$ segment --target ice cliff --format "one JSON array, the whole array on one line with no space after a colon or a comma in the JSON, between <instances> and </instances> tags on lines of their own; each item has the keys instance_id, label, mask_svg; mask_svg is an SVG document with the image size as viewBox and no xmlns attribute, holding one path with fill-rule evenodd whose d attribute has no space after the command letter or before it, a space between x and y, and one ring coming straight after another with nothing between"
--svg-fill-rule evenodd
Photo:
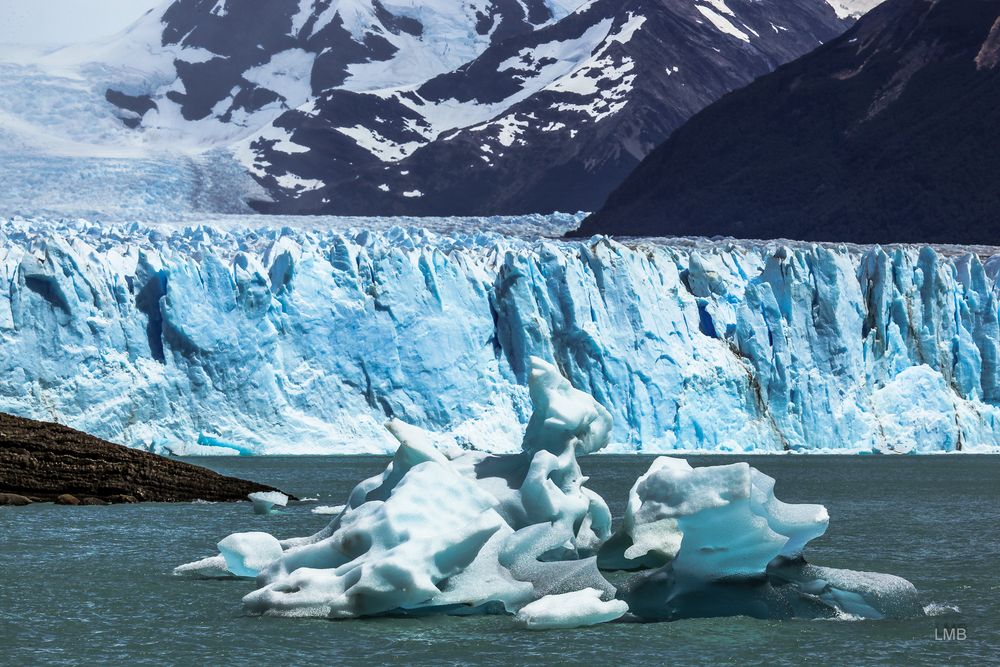
<instances>
[{"instance_id":1,"label":"ice cliff","mask_svg":"<svg viewBox=\"0 0 1000 667\"><path fill-rule=\"evenodd\" d=\"M392 417L436 432L445 444L511 452L531 414L527 383L532 355L554 362L575 386L593 395L613 416L612 450L843 451L941 451L994 449L1000 439L1000 387L997 277L1000 261L987 250L835 247L780 243L560 241L450 230L444 220L436 232L386 221L361 232L344 222L227 218L201 224L133 224L0 219L0 411L61 422L123 444L184 452L309 453L394 451L396 444L382 424Z\"/></svg>"}]
</instances>

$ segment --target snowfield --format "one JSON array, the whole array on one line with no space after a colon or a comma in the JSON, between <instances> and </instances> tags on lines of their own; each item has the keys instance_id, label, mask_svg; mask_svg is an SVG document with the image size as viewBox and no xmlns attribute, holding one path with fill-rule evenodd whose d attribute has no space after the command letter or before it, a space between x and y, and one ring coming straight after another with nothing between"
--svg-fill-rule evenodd
<instances>
[{"instance_id":1,"label":"snowfield","mask_svg":"<svg viewBox=\"0 0 1000 667\"><path fill-rule=\"evenodd\" d=\"M580 216L469 220L270 218L230 216L165 224L7 218L0 222L0 411L60 422L130 446L186 453L386 453L397 446L382 424L394 417L438 434L439 444L508 452L519 440L531 412L527 384L532 355L553 362L574 386L593 395L614 417L610 451L890 452L996 451L1000 437L997 260L991 249L878 248L695 240L557 241L543 238L576 226Z\"/></svg>"}]
</instances>

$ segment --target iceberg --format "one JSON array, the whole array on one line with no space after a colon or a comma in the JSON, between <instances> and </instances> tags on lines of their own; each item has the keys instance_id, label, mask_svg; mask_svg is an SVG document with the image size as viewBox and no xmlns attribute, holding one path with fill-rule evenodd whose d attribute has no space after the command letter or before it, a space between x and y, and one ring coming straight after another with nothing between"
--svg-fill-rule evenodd
<instances>
[{"instance_id":1,"label":"iceberg","mask_svg":"<svg viewBox=\"0 0 1000 667\"><path fill-rule=\"evenodd\" d=\"M532 357L528 385L534 411L527 423L519 452L499 455L436 447L434 434L395 419L385 425L400 444L385 471L357 484L343 509L322 529L311 536L280 540L263 533L236 533L219 542L220 555L178 567L176 574L254 578L256 589L242 598L250 614L341 619L395 614L507 614L529 629L582 627L628 617L648 621L740 614L760 618L896 618L923 614L915 587L895 576L818 567L805 561L804 547L824 533L830 520L824 506L783 503L774 496L774 480L744 463L694 468L681 459L658 457L632 487L623 523L615 532L605 500L586 486L576 457L598 452L608 444L613 425L610 412L588 394L573 387L554 365ZM600 568L636 571L620 587L611 584Z\"/></svg>"},{"instance_id":2,"label":"iceberg","mask_svg":"<svg viewBox=\"0 0 1000 667\"><path fill-rule=\"evenodd\" d=\"M744 463L696 468L680 458L658 457L631 489L622 528L605 546L599 561L605 569L633 569L642 564L672 564L672 570L695 578L708 580L763 575L768 564L779 557L790 560L801 557L805 544L825 533L829 520L828 512L822 505L785 504L774 497L775 480Z\"/></svg>"},{"instance_id":3,"label":"iceberg","mask_svg":"<svg viewBox=\"0 0 1000 667\"><path fill-rule=\"evenodd\" d=\"M611 422L610 414L588 395L573 388L556 368L537 358L532 360L531 394L536 410L527 428L519 454L497 456L460 452L451 460L434 446L430 434L396 420L386 425L399 442L395 456L383 473L359 484L350 494L346 509L322 531L309 538L286 541L287 550L258 575L261 588L243 598L248 611L261 614L339 618L396 612L421 613L436 609L460 614L494 609L512 613L538 598L592 587L610 601L616 591L597 571L595 548L610 534L611 514L601 498L585 488L576 457L606 446Z\"/></svg>"},{"instance_id":4,"label":"iceberg","mask_svg":"<svg viewBox=\"0 0 1000 667\"><path fill-rule=\"evenodd\" d=\"M676 620L682 618L740 615L771 619L852 617L874 619L921 616L918 593L909 581L890 575L818 567L805 562L804 546L825 533L829 522L828 511L821 505L783 503L774 496L775 480L744 463L693 468L684 460L659 457L632 487L622 527L603 547L598 563L606 569L642 570L620 587L620 594L634 616L648 620Z\"/></svg>"},{"instance_id":5,"label":"iceberg","mask_svg":"<svg viewBox=\"0 0 1000 667\"><path fill-rule=\"evenodd\" d=\"M253 509L255 514L264 515L273 513L275 506L285 507L289 499L287 495L276 491L268 492L255 492L248 495L249 500L253 503Z\"/></svg>"},{"instance_id":6,"label":"iceberg","mask_svg":"<svg viewBox=\"0 0 1000 667\"><path fill-rule=\"evenodd\" d=\"M981 248L881 247L697 240L557 241L538 236L558 232L574 219L412 219L258 218L234 216L155 223L10 218L0 223L0 411L58 421L115 442L179 454L272 454L393 453L397 441L382 425L393 418L433 433L437 447L513 454L532 412L528 386L532 356L554 363L577 388L594 396L613 418L609 451L838 452L995 451L1000 440L1000 335L997 280L1000 261ZM522 237L495 232L522 229Z\"/></svg>"}]
</instances>

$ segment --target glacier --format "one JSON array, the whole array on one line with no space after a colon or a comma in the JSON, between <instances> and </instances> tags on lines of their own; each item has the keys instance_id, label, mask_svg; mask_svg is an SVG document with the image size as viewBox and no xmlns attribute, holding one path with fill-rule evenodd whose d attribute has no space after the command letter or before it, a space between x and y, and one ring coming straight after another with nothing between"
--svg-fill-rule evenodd
<instances>
[{"instance_id":1,"label":"glacier","mask_svg":"<svg viewBox=\"0 0 1000 667\"><path fill-rule=\"evenodd\" d=\"M354 219L178 215L176 223L0 217L0 411L62 423L129 446L186 454L392 453L398 444L382 423L394 418L433 432L436 446L513 452L532 411L527 386L532 355L553 362L574 386L594 396L614 419L607 452L919 452L996 451L1000 440L1000 389L997 279L1000 261L994 248L872 247L722 240L644 239L564 241L545 238L579 224L580 215L513 219Z\"/></svg>"},{"instance_id":2,"label":"glacier","mask_svg":"<svg viewBox=\"0 0 1000 667\"><path fill-rule=\"evenodd\" d=\"M176 567L175 576L254 579L256 589L243 597L244 608L252 614L337 619L406 614L512 614L516 624L534 630L581 627L614 621L629 613L629 620L657 621L699 617L742 615L765 619L818 618L916 618L924 614L915 586L893 575L817 567L806 562L803 551L808 542L825 534L829 518L824 506L787 504L774 498L774 480L745 463L694 468L680 458L658 457L632 488L625 520L618 531L635 538L634 545L662 555L661 563L634 567L641 571L616 586L602 573L598 554L612 548L612 518L604 499L586 486L577 457L601 451L609 442L613 418L597 400L572 386L554 365L532 356L528 383L533 412L516 453L504 454L437 449L432 434L395 419L386 426L400 444L385 471L355 485L342 512L314 535L280 541L264 532L234 533L217 543L221 554Z\"/></svg>"}]
</instances>

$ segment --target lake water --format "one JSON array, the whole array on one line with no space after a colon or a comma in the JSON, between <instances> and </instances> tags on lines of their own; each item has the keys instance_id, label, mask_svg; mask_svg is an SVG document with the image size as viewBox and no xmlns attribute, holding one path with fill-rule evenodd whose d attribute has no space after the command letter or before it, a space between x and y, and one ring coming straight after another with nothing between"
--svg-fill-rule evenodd
<instances>
[{"instance_id":1,"label":"lake water","mask_svg":"<svg viewBox=\"0 0 1000 667\"><path fill-rule=\"evenodd\" d=\"M508 617L439 617L337 621L250 617L243 613L239 599L254 587L249 581L198 581L171 576L173 566L215 553L214 543L233 531L263 530L284 537L312 534L330 518L309 513L317 504L340 505L356 482L385 468L384 457L286 457L189 459L219 471L269 483L301 497L318 498L316 503L295 504L279 515L253 516L249 503L124 505L101 507L61 507L44 503L22 508L0 507L0 664L15 666L52 665L160 665L543 664L644 665L648 664L887 665L984 665L1000 661L1000 456L961 455L924 457L839 457L827 456L687 457L695 466L745 460L777 479L776 493L783 501L824 503L832 516L828 533L808 547L807 558L820 565L894 573L912 581L939 615L906 621L761 621L741 617L652 624L612 624L577 630L534 632L518 629ZM621 516L631 483L649 466L649 456L593 456L580 459L591 486L607 500L615 516ZM966 641L938 641L947 626L965 628Z\"/></svg>"}]
</instances>

